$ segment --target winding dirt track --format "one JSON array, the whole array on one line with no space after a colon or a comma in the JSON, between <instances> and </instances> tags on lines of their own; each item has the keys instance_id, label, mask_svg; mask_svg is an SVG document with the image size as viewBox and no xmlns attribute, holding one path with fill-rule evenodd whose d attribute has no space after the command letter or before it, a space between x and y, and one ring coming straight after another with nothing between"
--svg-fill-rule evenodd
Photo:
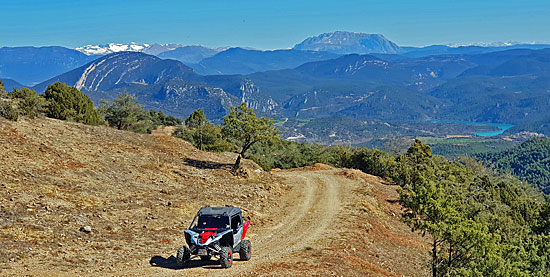
<instances>
[{"instance_id":1,"label":"winding dirt track","mask_svg":"<svg viewBox=\"0 0 550 277\"><path fill-rule=\"evenodd\" d=\"M343 191L355 183L344 178L333 175L338 170L302 171L285 171L276 174L286 179L287 184L292 186L293 190L289 197L285 198L284 211L273 211L272 216L278 218L276 226L266 226L259 229L252 227L248 237L253 245L253 256L250 261L244 262L236 260L232 268L223 271L218 270L219 266L214 263L208 264L192 261L190 268L174 270L159 268L148 268L144 271L140 269L140 274L150 274L167 276L184 274L189 275L233 275L266 274L255 270L255 267L267 262L274 262L287 259L296 250L301 250L321 239L330 239L331 235L326 229L332 224L336 224L337 215L344 204L342 199Z\"/></svg>"},{"instance_id":2,"label":"winding dirt track","mask_svg":"<svg viewBox=\"0 0 550 277\"><path fill-rule=\"evenodd\" d=\"M266 261L272 262L277 259L283 259L290 252L301 249L313 243L320 237L331 237L325 231L329 225L333 224L341 207L339 180L343 179L332 175L333 171L299 172L301 171L281 173L296 189L300 190L300 196L295 199L290 199L295 203L290 203L284 214L280 215L280 224L271 228L259 231L258 235L254 237L255 247L255 258L246 263L236 264L234 274L242 273L250 269L256 264Z\"/></svg>"}]
</instances>

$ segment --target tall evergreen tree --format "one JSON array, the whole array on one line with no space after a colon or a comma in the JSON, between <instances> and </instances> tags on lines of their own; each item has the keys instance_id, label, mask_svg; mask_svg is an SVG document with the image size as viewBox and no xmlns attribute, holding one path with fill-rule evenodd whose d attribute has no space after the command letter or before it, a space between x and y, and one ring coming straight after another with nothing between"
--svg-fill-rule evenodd
<instances>
[{"instance_id":1,"label":"tall evergreen tree","mask_svg":"<svg viewBox=\"0 0 550 277\"><path fill-rule=\"evenodd\" d=\"M197 146L200 150L204 150L204 146L203 140L205 129L207 129L209 124L204 113L202 109L199 109L192 112L189 117L184 121L187 127L194 130L195 134L193 134L194 139L193 140L197 142Z\"/></svg>"}]
</instances>

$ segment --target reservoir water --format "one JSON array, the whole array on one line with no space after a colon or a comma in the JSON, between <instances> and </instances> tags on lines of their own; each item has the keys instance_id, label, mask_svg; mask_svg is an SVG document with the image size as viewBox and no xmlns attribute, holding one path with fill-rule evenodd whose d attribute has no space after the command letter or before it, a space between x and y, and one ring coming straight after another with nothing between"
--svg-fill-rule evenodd
<instances>
[{"instance_id":1,"label":"reservoir water","mask_svg":"<svg viewBox=\"0 0 550 277\"><path fill-rule=\"evenodd\" d=\"M430 120L430 122L435 123L451 123L458 124L473 125L494 126L499 128L501 130L497 131L480 132L476 132L473 134L480 136L495 136L499 135L503 133L507 130L515 126L515 125L511 124L501 123L476 122L463 121L447 120L446 120Z\"/></svg>"}]
</instances>

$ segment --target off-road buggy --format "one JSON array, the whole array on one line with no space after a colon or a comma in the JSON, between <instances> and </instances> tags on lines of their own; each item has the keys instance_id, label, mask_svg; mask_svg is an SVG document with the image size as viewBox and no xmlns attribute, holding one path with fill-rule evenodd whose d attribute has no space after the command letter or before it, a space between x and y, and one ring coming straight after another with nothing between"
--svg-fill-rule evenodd
<instances>
[{"instance_id":1,"label":"off-road buggy","mask_svg":"<svg viewBox=\"0 0 550 277\"><path fill-rule=\"evenodd\" d=\"M249 260L251 257L251 244L249 240L244 240L250 220L243 224L242 212L240 208L234 207L204 207L199 210L188 229L184 231L185 235L185 240L189 247L183 246L178 249L176 257L177 261L180 266L184 266L190 261L193 256L198 256L201 260L206 261L210 260L214 256L219 257L219 262L223 268L228 268L232 266L234 253L238 253L241 260Z\"/></svg>"}]
</instances>

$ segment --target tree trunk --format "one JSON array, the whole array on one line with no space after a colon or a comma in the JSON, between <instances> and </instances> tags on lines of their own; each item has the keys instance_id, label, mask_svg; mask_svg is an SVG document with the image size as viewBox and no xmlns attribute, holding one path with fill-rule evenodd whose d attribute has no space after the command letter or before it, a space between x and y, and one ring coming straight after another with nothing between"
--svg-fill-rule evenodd
<instances>
[{"instance_id":1,"label":"tree trunk","mask_svg":"<svg viewBox=\"0 0 550 277\"><path fill-rule=\"evenodd\" d=\"M244 158L244 155L246 151L251 147L254 142L250 143L250 142L244 145L242 150L237 159L234 166L234 170L238 169L240 165L241 158Z\"/></svg>"},{"instance_id":2,"label":"tree trunk","mask_svg":"<svg viewBox=\"0 0 550 277\"><path fill-rule=\"evenodd\" d=\"M199 129L199 148L200 150L204 150L203 147L203 138L202 131L203 130Z\"/></svg>"},{"instance_id":3,"label":"tree trunk","mask_svg":"<svg viewBox=\"0 0 550 277\"><path fill-rule=\"evenodd\" d=\"M432 257L432 276L435 277L437 276L437 264L436 266L437 258L437 243L436 239L433 240Z\"/></svg>"},{"instance_id":4,"label":"tree trunk","mask_svg":"<svg viewBox=\"0 0 550 277\"><path fill-rule=\"evenodd\" d=\"M239 168L241 159L241 154L239 154L236 161L234 165L234 168L235 170Z\"/></svg>"}]
</instances>

